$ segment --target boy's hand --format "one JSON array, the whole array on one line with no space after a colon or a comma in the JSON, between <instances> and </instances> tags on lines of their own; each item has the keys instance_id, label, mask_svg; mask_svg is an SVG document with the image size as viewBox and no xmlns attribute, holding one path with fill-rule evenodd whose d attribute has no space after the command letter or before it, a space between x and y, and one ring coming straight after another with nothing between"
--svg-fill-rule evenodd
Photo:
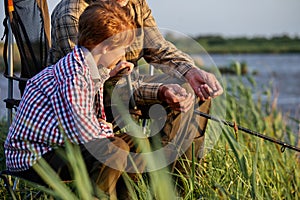
<instances>
[{"instance_id":1,"label":"boy's hand","mask_svg":"<svg viewBox=\"0 0 300 200\"><path fill-rule=\"evenodd\" d=\"M116 66L116 67L112 69L110 73L110 77L112 77L119 73L121 70L122 72L123 73L127 75L131 73L134 67L134 64L130 62L124 61L120 61Z\"/></svg>"}]
</instances>

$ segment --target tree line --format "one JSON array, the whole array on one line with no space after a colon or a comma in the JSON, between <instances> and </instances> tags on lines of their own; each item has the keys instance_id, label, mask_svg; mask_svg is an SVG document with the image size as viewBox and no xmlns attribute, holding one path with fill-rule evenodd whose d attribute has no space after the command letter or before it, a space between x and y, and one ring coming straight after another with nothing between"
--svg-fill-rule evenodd
<instances>
[{"instance_id":1,"label":"tree line","mask_svg":"<svg viewBox=\"0 0 300 200\"><path fill-rule=\"evenodd\" d=\"M201 35L191 38L203 47L207 52L212 53L300 53L300 37L298 36L293 37L283 34L285 35L278 35L270 37L254 36L256 37L224 37L220 35ZM180 36L178 37L171 33L167 33L165 38L173 43L179 48L188 53L199 53L194 45L190 45L192 39Z\"/></svg>"}]
</instances>

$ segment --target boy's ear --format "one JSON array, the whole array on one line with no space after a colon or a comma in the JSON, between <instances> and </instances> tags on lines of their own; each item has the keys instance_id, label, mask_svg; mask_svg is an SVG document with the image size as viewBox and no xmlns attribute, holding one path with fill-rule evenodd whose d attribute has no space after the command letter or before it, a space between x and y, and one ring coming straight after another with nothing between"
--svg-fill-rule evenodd
<instances>
[{"instance_id":1,"label":"boy's ear","mask_svg":"<svg viewBox=\"0 0 300 200\"><path fill-rule=\"evenodd\" d=\"M100 43L101 44L96 45L94 49L93 50L95 53L100 54L106 54L109 49L108 45L104 45Z\"/></svg>"},{"instance_id":2,"label":"boy's ear","mask_svg":"<svg viewBox=\"0 0 300 200\"><path fill-rule=\"evenodd\" d=\"M102 54L106 54L108 50L108 47L104 48L103 47Z\"/></svg>"}]
</instances>

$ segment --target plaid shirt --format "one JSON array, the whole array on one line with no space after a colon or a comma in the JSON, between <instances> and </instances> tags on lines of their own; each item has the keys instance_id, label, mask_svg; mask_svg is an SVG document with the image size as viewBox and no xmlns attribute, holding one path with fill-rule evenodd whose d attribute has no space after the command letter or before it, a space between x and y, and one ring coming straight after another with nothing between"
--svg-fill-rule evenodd
<instances>
[{"instance_id":1,"label":"plaid shirt","mask_svg":"<svg viewBox=\"0 0 300 200\"><path fill-rule=\"evenodd\" d=\"M173 75L180 78L191 68L194 67L193 60L187 55L179 50L172 44L165 40L158 29L149 7L145 0L130 0L127 6L135 20L138 28L142 28L138 32L136 41L129 47L129 51L126 55L126 59L136 64L139 59L143 57L150 64L166 73ZM76 43L78 28L78 21L80 15L88 5L84 0L72 0L64 1L62 0L54 10L51 17L52 31L51 35L52 47L49 54L48 61L50 64L54 63L69 52L70 52ZM141 83L139 89L139 98L149 100L157 100L158 87L162 84L152 83Z\"/></svg>"},{"instance_id":2,"label":"plaid shirt","mask_svg":"<svg viewBox=\"0 0 300 200\"><path fill-rule=\"evenodd\" d=\"M95 91L95 84L90 71L91 71L82 49L76 46L74 50L56 64L48 67L28 81L26 88L18 109L17 113L11 126L4 146L5 150L7 168L12 171L20 171L28 169L31 166L44 154L56 147L60 146L64 146L66 139L76 144L83 144L97 138L113 137L113 132L107 124L98 121L102 110L101 105L102 97L101 93Z\"/></svg>"}]
</instances>

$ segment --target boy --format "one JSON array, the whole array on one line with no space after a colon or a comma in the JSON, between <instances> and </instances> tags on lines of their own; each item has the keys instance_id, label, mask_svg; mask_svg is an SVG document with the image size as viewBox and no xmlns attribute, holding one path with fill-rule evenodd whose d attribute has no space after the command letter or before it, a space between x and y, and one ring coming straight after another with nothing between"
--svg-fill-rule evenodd
<instances>
[{"instance_id":1,"label":"boy","mask_svg":"<svg viewBox=\"0 0 300 200\"><path fill-rule=\"evenodd\" d=\"M132 70L133 64L122 60L125 54L125 50L135 38L135 24L125 9L114 3L103 2L94 4L86 8L79 20L78 42L72 51L55 64L48 67L28 81L18 111L10 128L5 144L6 165L9 171L18 176L42 184L46 184L32 168L43 157L64 181L72 178L66 161L61 159L57 152L58 148L63 150L66 140L79 146L89 174L93 182L113 199L116 198L115 189L116 183L127 163L127 156L130 148L126 142L118 137L114 137L111 125L106 120L103 104L103 84L109 77L114 75L119 71L127 68L127 74ZM89 149L98 154L91 154Z\"/></svg>"}]
</instances>

